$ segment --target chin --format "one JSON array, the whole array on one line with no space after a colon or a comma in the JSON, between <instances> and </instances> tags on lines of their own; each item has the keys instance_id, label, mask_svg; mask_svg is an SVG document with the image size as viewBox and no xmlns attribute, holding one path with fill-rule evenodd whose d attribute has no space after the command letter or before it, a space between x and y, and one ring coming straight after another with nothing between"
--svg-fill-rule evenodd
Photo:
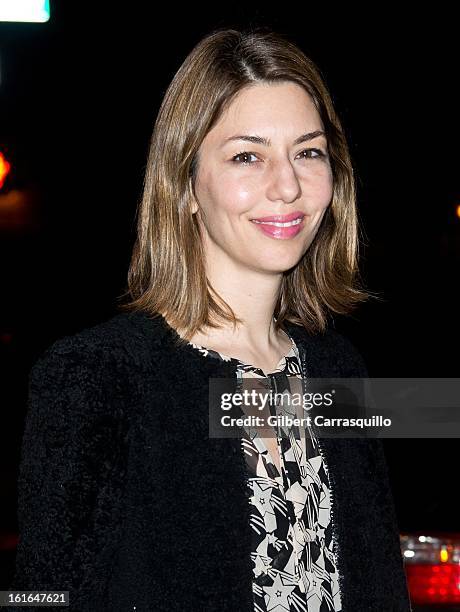
<instances>
[{"instance_id":1,"label":"chin","mask_svg":"<svg viewBox=\"0 0 460 612\"><path fill-rule=\"evenodd\" d=\"M263 261L259 261L257 267L262 270L266 272L272 273L276 273L280 274L288 271L295 267L300 261L302 257L297 257L293 258L291 257L283 260Z\"/></svg>"}]
</instances>

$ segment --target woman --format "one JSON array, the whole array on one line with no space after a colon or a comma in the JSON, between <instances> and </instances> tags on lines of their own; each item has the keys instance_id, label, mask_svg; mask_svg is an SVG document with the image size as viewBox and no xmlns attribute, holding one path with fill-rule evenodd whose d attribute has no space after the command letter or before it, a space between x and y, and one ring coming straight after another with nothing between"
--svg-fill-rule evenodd
<instances>
[{"instance_id":1,"label":"woman","mask_svg":"<svg viewBox=\"0 0 460 612\"><path fill-rule=\"evenodd\" d=\"M301 436L261 435L245 429L241 437L209 437L209 379L226 377L241 386L267 381L290 394L299 378L366 377L366 367L351 343L327 325L331 314L346 314L369 295L357 286L357 224L353 172L343 131L317 68L296 46L266 29L243 32L221 29L204 38L183 62L164 96L153 134L128 283L130 299L112 319L55 342L33 366L19 483L20 538L13 589L69 590L70 610L317 611L410 611L394 508L382 449L377 439L319 439L309 428Z\"/></svg>"}]
</instances>

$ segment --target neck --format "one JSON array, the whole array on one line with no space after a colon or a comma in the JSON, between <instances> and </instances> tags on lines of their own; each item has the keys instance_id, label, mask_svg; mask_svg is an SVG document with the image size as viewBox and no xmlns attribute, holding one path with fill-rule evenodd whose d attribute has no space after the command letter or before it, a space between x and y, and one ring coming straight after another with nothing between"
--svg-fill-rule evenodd
<instances>
[{"instance_id":1,"label":"neck","mask_svg":"<svg viewBox=\"0 0 460 612\"><path fill-rule=\"evenodd\" d=\"M275 332L274 311L277 302L282 279L282 273L263 274L259 271L246 269L242 270L233 265L233 271L227 267L224 273L212 268L208 270L208 278L211 285L217 293L232 309L243 322L234 328L231 323L225 324L219 329L206 328L205 339L226 345L230 347L246 347L253 351L268 354L279 346L279 335Z\"/></svg>"}]
</instances>

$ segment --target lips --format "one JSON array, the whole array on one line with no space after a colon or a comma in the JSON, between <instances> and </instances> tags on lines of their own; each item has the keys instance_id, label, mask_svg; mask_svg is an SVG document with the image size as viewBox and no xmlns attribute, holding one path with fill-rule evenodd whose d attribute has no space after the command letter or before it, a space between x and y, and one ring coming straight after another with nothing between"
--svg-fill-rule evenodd
<instances>
[{"instance_id":1,"label":"lips","mask_svg":"<svg viewBox=\"0 0 460 612\"><path fill-rule=\"evenodd\" d=\"M258 229L271 238L280 239L286 239L295 237L301 232L304 226L303 222L306 215L303 213L296 212L288 215L276 215L254 219L251 220Z\"/></svg>"},{"instance_id":2,"label":"lips","mask_svg":"<svg viewBox=\"0 0 460 612\"><path fill-rule=\"evenodd\" d=\"M274 215L263 217L251 219L254 223L262 223L283 224L287 224L291 225L292 222L297 221L299 224L305 215L306 214L300 211L296 211L286 215Z\"/></svg>"}]
</instances>

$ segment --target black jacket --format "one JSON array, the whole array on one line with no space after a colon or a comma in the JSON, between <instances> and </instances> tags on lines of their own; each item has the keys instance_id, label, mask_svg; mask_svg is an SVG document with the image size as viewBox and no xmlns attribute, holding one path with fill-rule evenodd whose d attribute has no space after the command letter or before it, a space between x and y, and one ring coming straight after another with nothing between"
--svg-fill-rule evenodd
<instances>
[{"instance_id":1,"label":"black jacket","mask_svg":"<svg viewBox=\"0 0 460 612\"><path fill-rule=\"evenodd\" d=\"M19 540L14 581L9 590L70 590L70 610L98 612L196 611L203 612L253 612L251 542L245 463L238 438L209 438L208 403L208 378L235 376L235 364L205 358L191 346L175 348L176 333L161 317L153 319L142 313L123 314L58 340L44 351L31 370L28 405L19 476ZM338 544L337 557L343 612L408 612L410 607L399 541L399 535L383 450L379 440L359 438L322 438L322 447L330 475L333 494L332 518ZM288 323L286 327L298 345L306 375L317 378L368 376L360 355L347 339L333 330L310 336L303 328Z\"/></svg>"}]
</instances>

